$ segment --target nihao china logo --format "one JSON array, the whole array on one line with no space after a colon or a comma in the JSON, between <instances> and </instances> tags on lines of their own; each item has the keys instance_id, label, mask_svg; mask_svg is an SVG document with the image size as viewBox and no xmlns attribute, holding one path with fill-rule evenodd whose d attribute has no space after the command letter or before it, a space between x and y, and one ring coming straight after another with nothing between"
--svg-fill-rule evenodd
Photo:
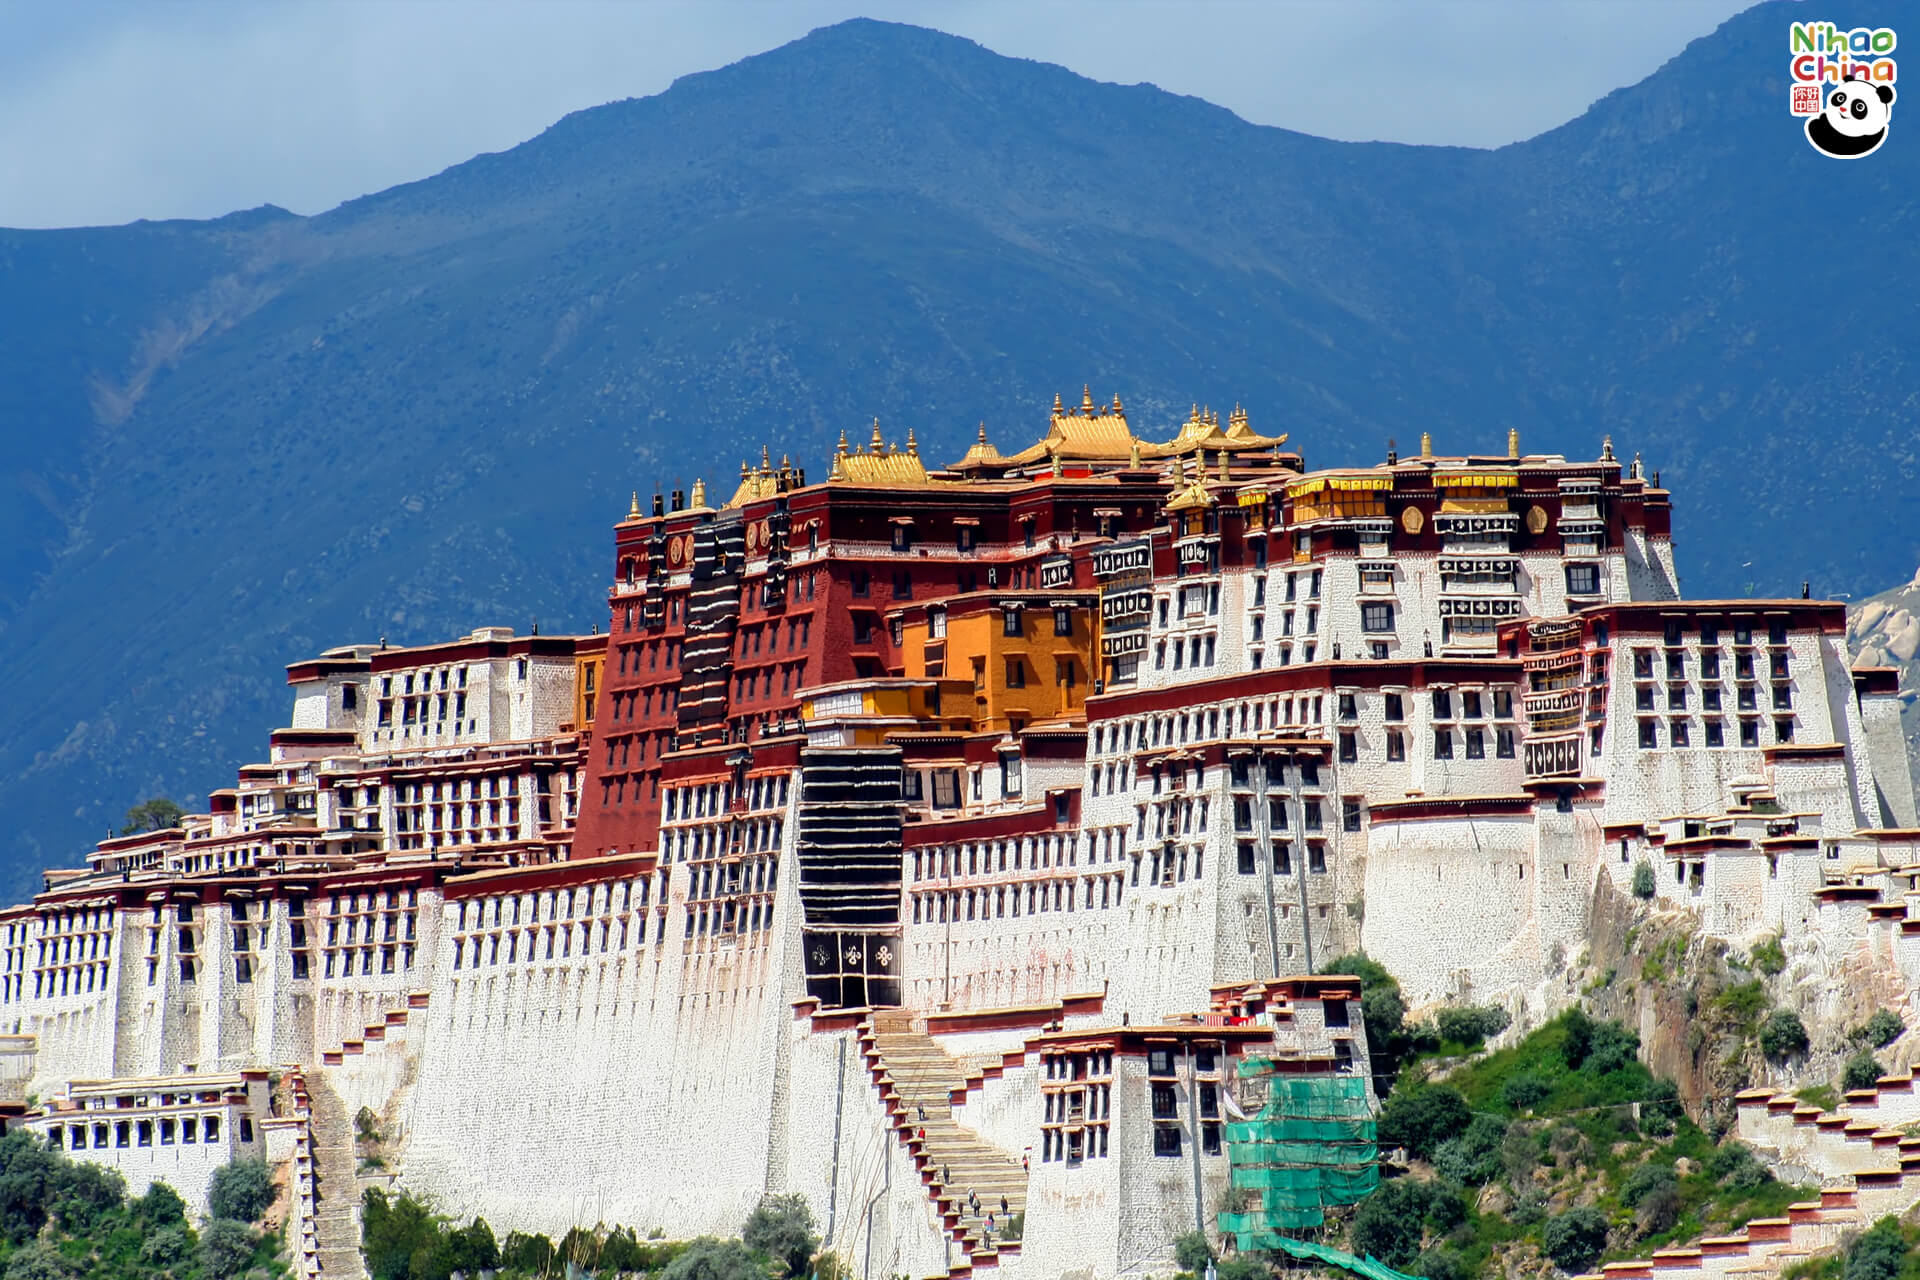
<instances>
[{"instance_id":1,"label":"nihao china logo","mask_svg":"<svg viewBox=\"0 0 1920 1280\"><path fill-rule=\"evenodd\" d=\"M1856 28L1846 31L1829 22L1796 22L1790 25L1790 110L1796 117L1805 117L1804 131L1810 144L1822 154L1835 159L1858 159L1874 153L1888 136L1896 93L1897 64L1893 56L1898 41L1892 28Z\"/></svg>"}]
</instances>

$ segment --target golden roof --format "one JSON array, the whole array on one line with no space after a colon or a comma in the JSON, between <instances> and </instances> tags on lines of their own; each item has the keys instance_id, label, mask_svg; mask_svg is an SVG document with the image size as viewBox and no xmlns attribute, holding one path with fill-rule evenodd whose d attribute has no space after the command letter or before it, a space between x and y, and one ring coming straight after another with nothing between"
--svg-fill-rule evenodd
<instances>
[{"instance_id":1,"label":"golden roof","mask_svg":"<svg viewBox=\"0 0 1920 1280\"><path fill-rule=\"evenodd\" d=\"M996 447L989 442L983 422L979 427L976 443L970 447L962 459L954 465L955 469L965 469L970 467L1001 464L1007 461Z\"/></svg>"},{"instance_id":2,"label":"golden roof","mask_svg":"<svg viewBox=\"0 0 1920 1280\"><path fill-rule=\"evenodd\" d=\"M745 461L741 463L740 482L733 495L725 504L725 509L741 508L753 502L769 498L798 486L798 475L785 454L777 468L771 463L769 450L764 446L759 468L751 468Z\"/></svg>"},{"instance_id":3,"label":"golden roof","mask_svg":"<svg viewBox=\"0 0 1920 1280\"><path fill-rule=\"evenodd\" d=\"M1204 451L1240 452L1276 448L1287 442L1287 434L1267 438L1253 431L1248 413L1236 405L1223 431L1218 414L1193 405L1189 418L1172 439L1162 444L1141 440L1133 434L1118 395L1110 405L1096 406L1089 387L1083 387L1083 400L1078 410L1067 410L1057 394L1046 437L1033 445L1003 460L1010 466L1021 466L1056 458L1071 461L1110 461L1169 458Z\"/></svg>"},{"instance_id":4,"label":"golden roof","mask_svg":"<svg viewBox=\"0 0 1920 1280\"><path fill-rule=\"evenodd\" d=\"M919 456L914 433L909 429L906 447L902 449L884 441L878 422L875 418L870 449L850 448L843 430L828 478L829 483L844 483L875 487L932 487L934 483Z\"/></svg>"}]
</instances>

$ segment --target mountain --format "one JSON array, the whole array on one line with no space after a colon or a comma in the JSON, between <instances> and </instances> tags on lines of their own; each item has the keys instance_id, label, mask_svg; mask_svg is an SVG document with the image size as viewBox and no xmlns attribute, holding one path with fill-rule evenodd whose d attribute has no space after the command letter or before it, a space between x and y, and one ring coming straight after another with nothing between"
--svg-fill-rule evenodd
<instances>
[{"instance_id":1,"label":"mountain","mask_svg":"<svg viewBox=\"0 0 1920 1280\"><path fill-rule=\"evenodd\" d=\"M852 21L644 98L575 113L525 144L306 219L268 207L217 220L0 234L0 636L13 678L0 717L0 889L26 889L40 864L72 862L130 803L159 791L195 801L252 756L286 709L277 666L349 640L421 642L491 623L583 629L604 619L610 535L631 491L729 474L764 441L820 474L836 434L869 422L957 458L982 419L1002 445L1031 440L1055 391L1122 395L1143 431L1170 433L1193 399L1249 405L1259 430L1288 430L1313 465L1370 461L1430 430L1441 451L1500 450L1511 425L1529 450L1641 452L1677 495L1677 540L1691 595L1871 589L1920 561L1915 494L1920 150L1899 122L1876 156L1844 165L1815 155L1786 111L1786 2L1751 9L1563 127L1497 151L1333 142L1248 123L1198 99L1092 81L920 28Z\"/></svg>"}]
</instances>

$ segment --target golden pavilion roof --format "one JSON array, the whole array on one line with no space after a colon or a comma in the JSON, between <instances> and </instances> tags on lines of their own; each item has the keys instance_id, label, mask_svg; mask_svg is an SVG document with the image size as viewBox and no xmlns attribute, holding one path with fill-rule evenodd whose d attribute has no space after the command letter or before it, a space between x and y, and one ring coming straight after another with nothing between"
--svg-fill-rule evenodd
<instances>
[{"instance_id":1,"label":"golden pavilion roof","mask_svg":"<svg viewBox=\"0 0 1920 1280\"><path fill-rule=\"evenodd\" d=\"M843 430L828 478L829 483L843 483L874 487L925 488L935 485L919 455L914 433L909 429L906 447L902 449L884 441L876 418L874 423L871 444L867 449L850 448Z\"/></svg>"},{"instance_id":2,"label":"golden pavilion roof","mask_svg":"<svg viewBox=\"0 0 1920 1280\"><path fill-rule=\"evenodd\" d=\"M1193 405L1189 418L1173 438L1161 444L1139 439L1132 431L1118 395L1110 405L1095 405L1089 387L1083 387L1083 400L1078 410L1066 410L1060 397L1056 396L1047 435L1030 447L1003 459L1008 466L1022 466L1057 458L1072 461L1136 461L1176 457L1200 451L1240 452L1275 449L1287 442L1287 434L1269 437L1253 432L1247 411L1235 406L1223 431L1218 414Z\"/></svg>"},{"instance_id":3,"label":"golden pavilion roof","mask_svg":"<svg viewBox=\"0 0 1920 1280\"><path fill-rule=\"evenodd\" d=\"M771 463L769 450L763 446L762 458L757 469L742 461L739 484L733 495L725 504L725 509L736 509L798 487L800 477L785 454L777 468Z\"/></svg>"},{"instance_id":4,"label":"golden pavilion roof","mask_svg":"<svg viewBox=\"0 0 1920 1280\"><path fill-rule=\"evenodd\" d=\"M984 423L980 423L976 443L970 447L962 459L954 465L954 469L966 469L972 467L999 465L1007 461L995 446L988 441Z\"/></svg>"}]
</instances>

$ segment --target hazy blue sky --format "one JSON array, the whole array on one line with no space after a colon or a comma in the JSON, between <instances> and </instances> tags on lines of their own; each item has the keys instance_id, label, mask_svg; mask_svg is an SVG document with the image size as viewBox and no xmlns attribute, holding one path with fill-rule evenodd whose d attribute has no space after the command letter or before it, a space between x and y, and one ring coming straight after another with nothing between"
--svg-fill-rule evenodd
<instances>
[{"instance_id":1,"label":"hazy blue sky","mask_svg":"<svg viewBox=\"0 0 1920 1280\"><path fill-rule=\"evenodd\" d=\"M471 0L223 0L0 0L0 226L53 226L165 217L206 217L270 202L307 214L527 139L570 110L665 89L677 75L722 65L857 14L917 23L968 37L1004 54L1050 61L1103 81L1146 82L1222 104L1250 120L1338 138L1498 146L1564 123L1606 92L1639 79L1744 6L1736 0L1288 0L1230 3L1094 0L905 0L891 5L828 0Z\"/></svg>"}]
</instances>

